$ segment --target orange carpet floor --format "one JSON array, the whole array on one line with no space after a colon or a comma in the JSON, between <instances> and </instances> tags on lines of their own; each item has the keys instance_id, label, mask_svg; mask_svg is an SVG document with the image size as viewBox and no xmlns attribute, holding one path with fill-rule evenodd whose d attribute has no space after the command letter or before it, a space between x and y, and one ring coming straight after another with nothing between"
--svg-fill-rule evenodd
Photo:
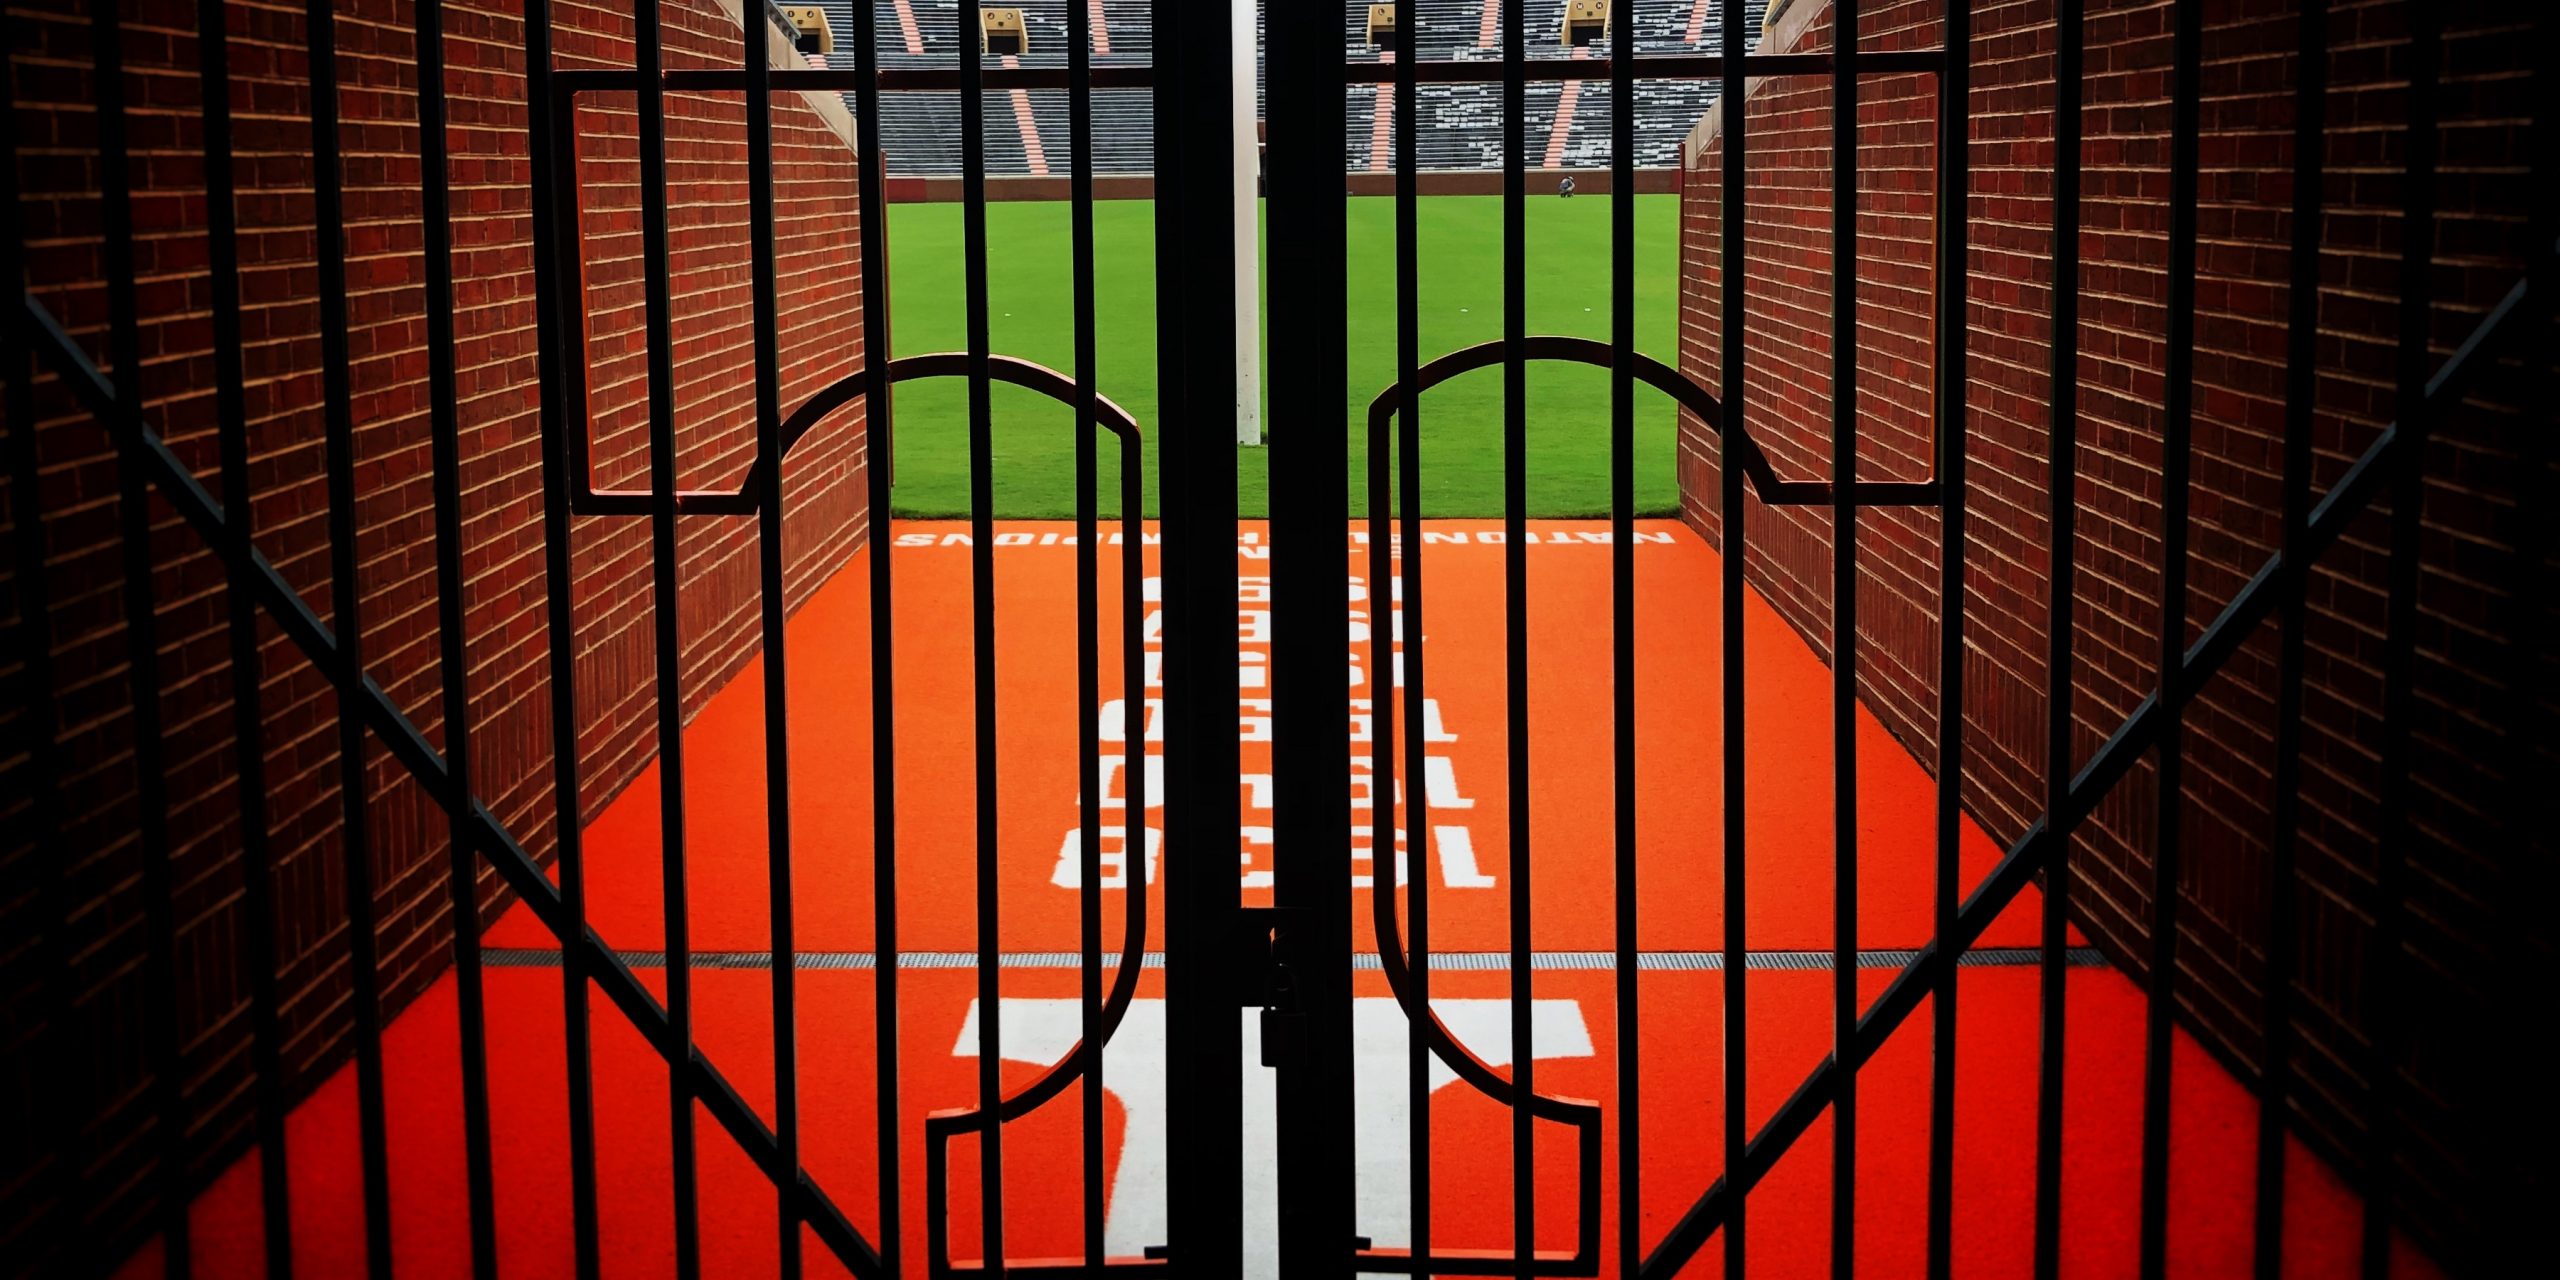
<instances>
[{"instance_id":1,"label":"orange carpet floor","mask_svg":"<svg viewBox=\"0 0 2560 1280\"><path fill-rule=\"evenodd\" d=\"M913 954L974 951L977 894L998 894L1004 953L1066 952L1077 946L1074 550L1068 525L1002 524L997 546L999 882L975 878L967 526L895 526L900 949ZM1497 952L1509 944L1500 524L1435 521L1422 551L1428 611L1413 636L1349 538L1346 643L1355 796L1397 794L1369 784L1366 699L1381 683L1378 654L1427 643L1429 837L1395 866L1429 884L1436 951ZM1715 554L1676 522L1645 522L1638 547L1640 945L1675 966L1721 945L1721 700ZM1530 564L1533 946L1545 953L1610 949L1608 548L1603 524L1536 522ZM749 1102L771 1117L769 945L761 668L750 663L687 728L687 873L691 946L714 957L695 977L698 1042ZM804 954L850 957L873 948L867 564L857 555L789 623L796 941ZM1756 594L1747 608L1748 933L1755 952L1829 951L1833 844L1828 669ZM555 942L520 908L486 934L500 1253L509 1277L570 1272L565 1056ZM2037 970L2013 962L1960 971L1954 1246L1958 1276L2029 1274ZM2143 994L2114 969L2084 962L2070 970L2063 1272L2076 1277L2135 1271ZM403 1277L468 1274L455 1002L448 976L386 1032L395 1254ZM1667 966L1640 977L1644 1233L1657 1239L1719 1173L1721 974ZM798 992L804 1159L819 1185L867 1235L878 1225L874 974L850 966L803 969ZM592 999L606 1275L672 1275L666 1068L605 1000ZM2250 1263L2255 1099L2182 1032L2173 1078L2171 1273L2242 1276ZM1924 1008L1860 1076L1859 1273L1916 1275L1923 1254L1930 1021ZM1860 712L1861 947L1907 950L1928 940L1935 787L1910 753ZM944 966L904 972L899 1062L908 1272L923 1275L923 1114L976 1103L975 973ZM1161 972L1150 971L1107 1065L1108 1230L1116 1253L1162 1240ZM338 1072L289 1121L298 1275L361 1274L364 1243L351 1069ZM1538 1088L1607 1108L1601 1236L1615 1241L1617 1013L1606 968L1566 954L1536 973ZM1461 1082L1434 1095L1434 1246L1505 1249L1511 1240L1509 1113ZM653 763L587 829L591 922L619 950L664 946L658 768ZM1065 1256L1080 1249L1077 1101L1071 1092L1006 1131L1007 1254ZM1382 1247L1405 1246L1402 1029L1381 977L1359 974L1361 1046L1364 1168L1387 1171L1361 1193L1362 1230ZM1821 969L1764 968L1749 974L1749 1112L1765 1119L1829 1048L1831 978ZM1828 1275L1830 1133L1821 1120L1750 1197L1751 1275ZM776 1254L773 1191L715 1122L697 1117L705 1275L770 1275ZM1254 775L1270 770L1255 684L1268 678L1267 531L1249 524L1240 542L1247 808L1238 875L1247 901L1268 901L1272 856ZM2352 1270L2359 1203L2338 1172L2296 1146L2286 1208L2288 1273L2318 1277ZM1009 1082L1025 1083L1073 1039L1074 969L1033 955L1002 978ZM194 1206L199 1275L261 1274L255 1153L229 1168ZM1134 882L1162 920L1155 848L1125 839L1129 744L1104 742L1107 937ZM1450 969L1434 977L1442 1017L1488 1061L1509 1062L1506 972ZM1570 1248L1577 1201L1570 1132L1542 1125L1534 1169L1541 1248ZM961 1259L977 1254L976 1152L954 1147L952 1240ZM2040 908L2032 889L1992 925L1983 947L2032 947ZM1961 861L1969 885L2000 851L1967 821ZM1117 626L1102 640L1104 698L1121 697ZM1102 617L1118 618L1117 549L1106 549ZM2404 1244L2396 1274L2434 1276L2430 1262ZM1242 1062L1250 1110L1270 1077ZM1683 1274L1722 1274L1713 1244ZM811 1274L839 1270L810 1236ZM1366 951L1370 884L1354 892ZM1871 999L1893 976L1879 967L1861 979ZM160 1274L154 1248L125 1274Z\"/></svg>"}]
</instances>

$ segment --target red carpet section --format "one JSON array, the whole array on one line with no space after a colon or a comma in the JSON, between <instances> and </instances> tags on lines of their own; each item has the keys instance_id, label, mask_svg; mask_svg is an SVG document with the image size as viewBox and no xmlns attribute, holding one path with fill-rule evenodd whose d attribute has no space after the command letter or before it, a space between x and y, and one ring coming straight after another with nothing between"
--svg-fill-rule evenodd
<instances>
[{"instance_id":1,"label":"red carpet section","mask_svg":"<svg viewBox=\"0 0 2560 1280\"><path fill-rule=\"evenodd\" d=\"M1070 526L1002 524L996 543L999 880L976 882L968 530L959 524L900 524L895 530L900 949L916 957L900 980L905 1270L924 1275L924 1114L976 1103L976 979L970 953L978 894L997 894L1004 953L1072 951L1079 886L1074 558ZM1640 980L1645 1237L1657 1240L1720 1172L1722 975L1703 966L1721 939L1721 698L1715 555L1681 525L1645 522L1637 545L1641 946L1662 955ZM1434 523L1422 552L1428 615L1406 618L1356 532L1344 542L1354 803L1428 800L1426 831L1391 859L1375 856L1361 807L1355 900L1364 951L1374 875L1428 883L1437 949L1492 952L1508 946L1502 536L1498 523ZM879 1227L872 937L868 566L859 555L789 623L796 933L807 967L798 986L804 1160L821 1187L868 1237ZM1600 1211L1615 1224L1617 1007L1601 952L1611 947L1608 533L1602 524L1537 522L1529 556L1534 944L1541 953L1532 1041L1541 1092L1600 1101L1606 1112ZM770 1118L773 1089L761 669L750 666L688 728L686 865L692 947L710 956L695 978L698 1042L744 1097ZM1756 596L1747 611L1749 937L1756 952L1828 952L1833 844L1828 670ZM520 909L490 930L489 1023L502 1263L508 1276L568 1275L571 1258L561 981L554 942ZM1959 1276L2029 1275L2037 972L2013 958L1960 976L1954 1251ZM2090 1277L2134 1274L2143 997L2119 972L2088 962L2071 969L2063 1271ZM455 1001L448 978L387 1032L394 1250L402 1276L468 1275ZM606 1274L673 1274L665 1066L603 999L592 999ZM2171 1273L2240 1276L2249 1270L2255 1100L2183 1034L2176 1043ZM1923 1008L1860 1076L1859 1271L1884 1277L1917 1274L1924 1242L1930 1018ZM1908 950L1928 940L1935 786L1903 747L1860 714L1861 947ZM1152 970L1106 1060L1107 1240L1119 1256L1162 1242L1165 1210L1161 973ZM351 1070L338 1073L289 1123L299 1275L361 1274L364 1244ZM1375 971L1361 973L1356 1009L1361 1231L1385 1249L1408 1246L1403 1018ZM1435 1247L1509 1247L1509 1112L1443 1070L1433 1099ZM1104 884L1110 938L1136 885L1161 921L1160 787L1149 782L1145 823L1128 823L1131 778L1162 745L1122 741L1117 545L1103 548ZM664 947L658 772L652 765L587 831L592 922L617 949ZM1007 1129L1005 1226L1010 1257L1059 1257L1080 1250L1077 1101L1072 1092ZM1829 1048L1831 978L1823 968L1765 967L1751 972L1748 1112L1764 1120ZM1245 822L1238 873L1247 902L1269 897L1267 531L1248 525L1240 540ZM1827 1276L1831 1134L1822 1120L1750 1198L1751 1275ZM762 1276L775 1270L774 1193L715 1122L697 1116L705 1275ZM1006 1080L1026 1084L1077 1038L1076 971L1053 957L1016 954L1001 982ZM2296 1147L2286 1209L2289 1274L2319 1277L2352 1269L2359 1205L2335 1170ZM1429 770L1408 789L1371 779L1368 704L1388 661L1427 641ZM199 1275L261 1275L255 1154L230 1168L195 1206ZM1508 973L1448 967L1434 978L1437 1012L1481 1058L1509 1066ZM1571 1249L1578 1203L1571 1130L1541 1124L1534 1162L1540 1248ZM977 1153L953 1147L951 1240L963 1261L978 1254ZM1269 1082L1247 1040L1248 1155L1272 1144ZM1984 947L2032 947L2039 907L2031 890L1992 927ZM1248 1172L1248 1238L1268 1239L1268 1169ZM1999 850L1967 822L1961 859L1969 886ZM2434 1276L2428 1260L2403 1246L2396 1275ZM841 1270L810 1235L811 1274ZM1712 1245L1683 1274L1722 1274ZM1876 967L1861 982L1871 1000L1893 975ZM125 1274L160 1274L154 1249Z\"/></svg>"}]
</instances>

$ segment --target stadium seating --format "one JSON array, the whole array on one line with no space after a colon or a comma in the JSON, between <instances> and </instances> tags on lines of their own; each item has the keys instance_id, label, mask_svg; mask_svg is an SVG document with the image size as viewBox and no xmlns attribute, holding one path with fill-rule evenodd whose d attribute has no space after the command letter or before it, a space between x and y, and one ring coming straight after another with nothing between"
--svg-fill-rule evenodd
<instances>
[{"instance_id":1,"label":"stadium seating","mask_svg":"<svg viewBox=\"0 0 2560 1280\"><path fill-rule=\"evenodd\" d=\"M851 65L854 4L871 4L883 69L957 67L960 35L976 0L818 0L838 30L830 65ZM1531 169L1607 166L1614 95L1606 79L1527 85L1526 160ZM1499 85L1424 85L1419 92L1418 164L1425 170L1485 170L1503 167L1504 135ZM1061 90L1011 90L984 94L986 164L991 175L1065 174L1069 159L1067 94ZM1149 0L1019 0L1029 33L1029 50L1016 60L1023 66L1065 66L1070 4L1089 4L1100 19L1095 65L1148 65L1154 55ZM961 106L956 93L902 92L882 95L881 142L895 176L950 175L961 171ZM1635 85L1638 166L1676 165L1679 144L1717 96L1714 81L1655 81ZM1501 58L1499 5L1489 26L1487 0L1403 0L1415 15L1417 48L1424 61L1497 61ZM1100 174L1143 174L1153 170L1151 97L1143 89L1103 89L1093 93L1094 168ZM1722 0L1621 0L1620 11L1631 11L1640 53L1692 50L1691 29L1711 49L1720 29ZM1346 170L1390 169L1397 120L1378 128L1379 87L1347 86ZM1543 61L1575 56L1558 39L1565 0L1525 0L1526 56ZM1343 0L1346 55L1354 61L1379 61L1382 53L1366 44L1366 0ZM1747 0L1746 28L1755 42L1765 0Z\"/></svg>"}]
</instances>

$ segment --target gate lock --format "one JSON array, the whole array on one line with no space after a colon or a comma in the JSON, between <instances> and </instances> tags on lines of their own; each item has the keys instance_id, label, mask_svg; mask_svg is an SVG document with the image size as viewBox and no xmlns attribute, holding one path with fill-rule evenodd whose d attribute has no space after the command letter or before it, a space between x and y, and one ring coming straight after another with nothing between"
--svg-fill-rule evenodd
<instances>
[{"instance_id":1,"label":"gate lock","mask_svg":"<svg viewBox=\"0 0 2560 1280\"><path fill-rule=\"evenodd\" d=\"M1306 914L1297 908L1241 908L1233 968L1241 1005L1260 1005L1261 1062L1267 1069L1294 1066L1304 1061L1308 1020L1292 963L1292 930Z\"/></svg>"},{"instance_id":2,"label":"gate lock","mask_svg":"<svg viewBox=\"0 0 2560 1280\"><path fill-rule=\"evenodd\" d=\"M1288 965L1278 958L1279 946L1275 943L1270 979L1270 994L1260 1016L1261 1060L1266 1069L1297 1065L1303 1060L1306 1014L1299 1008L1295 978Z\"/></svg>"}]
</instances>

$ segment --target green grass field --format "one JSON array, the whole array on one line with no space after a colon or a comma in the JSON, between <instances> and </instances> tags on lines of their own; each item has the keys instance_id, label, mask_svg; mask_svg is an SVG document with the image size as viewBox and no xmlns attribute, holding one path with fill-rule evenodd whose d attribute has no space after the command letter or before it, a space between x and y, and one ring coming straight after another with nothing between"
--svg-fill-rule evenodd
<instances>
[{"instance_id":1,"label":"green grass field","mask_svg":"<svg viewBox=\"0 0 2560 1280\"><path fill-rule=\"evenodd\" d=\"M1071 372L1073 349L1068 204L1004 202L989 206L992 349ZM1156 515L1153 435L1161 426L1156 395L1152 204L1110 200L1095 205L1099 386L1138 419L1148 436L1147 515ZM1498 197L1443 196L1420 202L1422 359L1502 336L1501 203ZM1531 516L1590 516L1608 512L1608 374L1601 368L1553 363L1529 365L1527 494ZM1528 203L1528 329L1532 333L1609 338L1609 200L1544 196ZM1354 515L1365 514L1365 409L1394 378L1396 329L1394 201L1382 198L1350 198L1348 449L1344 473ZM1423 405L1424 515L1462 517L1502 514L1502 386L1499 366L1460 376L1425 395ZM899 355L965 347L960 205L900 204L891 214L893 344ZM999 517L1068 517L1075 511L1073 411L1043 396L999 383L993 390L993 495ZM963 380L904 383L897 391L895 515L945 518L968 514L967 399ZM1667 362L1673 358L1676 329L1676 195L1646 195L1637 201L1636 347ZM1674 409L1667 398L1639 386L1635 405L1638 511L1659 514L1675 508ZM1237 449L1242 512L1257 517L1269 509L1264 450ZM1103 513L1118 514L1117 445L1104 438ZM1285 436L1297 424L1266 421L1268 436Z\"/></svg>"}]
</instances>

